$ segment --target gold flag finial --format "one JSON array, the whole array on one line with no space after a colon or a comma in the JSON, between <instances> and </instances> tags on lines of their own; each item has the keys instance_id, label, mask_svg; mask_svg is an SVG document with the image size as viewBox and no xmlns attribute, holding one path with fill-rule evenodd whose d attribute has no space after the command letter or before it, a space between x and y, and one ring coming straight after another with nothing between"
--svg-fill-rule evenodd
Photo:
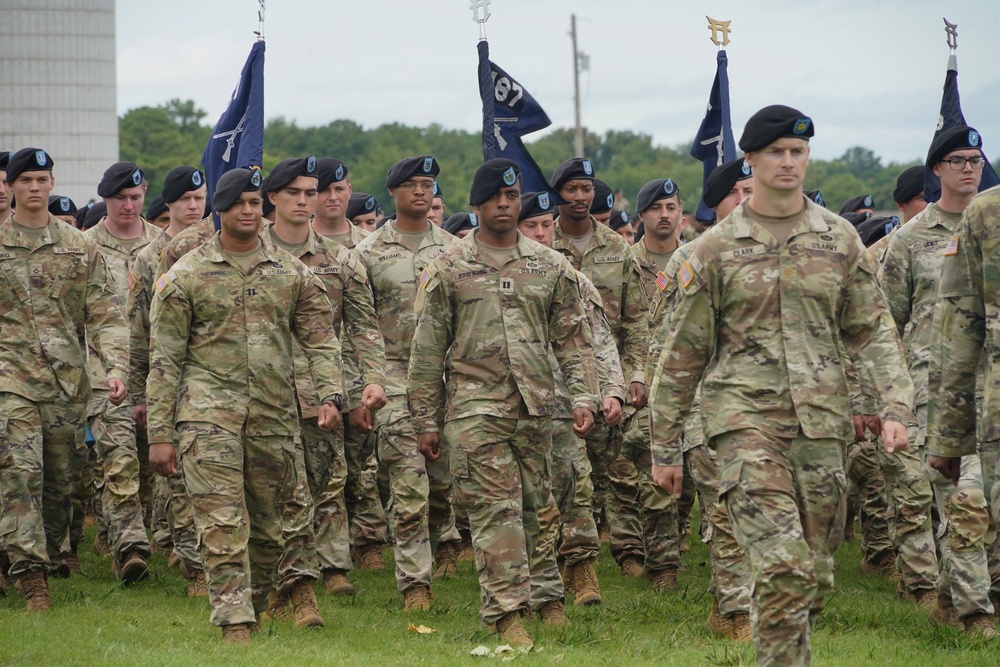
<instances>
[{"instance_id":1,"label":"gold flag finial","mask_svg":"<svg viewBox=\"0 0 1000 667\"><path fill-rule=\"evenodd\" d=\"M727 21L719 21L705 15L708 22L708 27L712 32L710 40L720 48L727 46L730 42L729 37L731 20Z\"/></svg>"},{"instance_id":2,"label":"gold flag finial","mask_svg":"<svg viewBox=\"0 0 1000 667\"><path fill-rule=\"evenodd\" d=\"M956 24L949 23L946 18L943 18L947 37L947 44L952 51L956 50L958 45L957 40L957 29L958 25Z\"/></svg>"}]
</instances>

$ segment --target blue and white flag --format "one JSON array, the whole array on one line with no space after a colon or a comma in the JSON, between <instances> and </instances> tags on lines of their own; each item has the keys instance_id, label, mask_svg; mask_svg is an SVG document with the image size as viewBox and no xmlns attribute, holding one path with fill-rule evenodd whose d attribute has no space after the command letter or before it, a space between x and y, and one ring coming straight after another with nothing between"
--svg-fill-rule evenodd
<instances>
[{"instance_id":1,"label":"blue and white flag","mask_svg":"<svg viewBox=\"0 0 1000 667\"><path fill-rule=\"evenodd\" d=\"M934 135L935 139L942 131L956 126L967 125L961 107L958 83L957 56L953 54L949 57L938 122ZM926 202L931 203L939 200L941 196L941 186L938 178L931 169L926 169L925 176L924 197ZM999 184L1000 180L987 158L979 187L980 192Z\"/></svg>"},{"instance_id":2,"label":"blue and white flag","mask_svg":"<svg viewBox=\"0 0 1000 667\"><path fill-rule=\"evenodd\" d=\"M715 168L737 157L731 122L727 56L724 49L719 49L717 56L717 71L711 90L707 111L690 150L690 155L703 163L703 191L707 184L708 177ZM716 220L715 214L700 198L695 217L700 222L712 225Z\"/></svg>"},{"instance_id":3,"label":"blue and white flag","mask_svg":"<svg viewBox=\"0 0 1000 667\"><path fill-rule=\"evenodd\" d=\"M253 45L242 70L239 82L227 107L220 117L210 137L202 157L208 189L208 201L211 202L219 178L228 171L235 168L261 167L263 158L264 112L264 64L265 42L257 41ZM215 222L217 229L220 221L216 213Z\"/></svg>"},{"instance_id":4,"label":"blue and white flag","mask_svg":"<svg viewBox=\"0 0 1000 667\"><path fill-rule=\"evenodd\" d=\"M479 62L478 72L483 111L483 126L482 137L484 160L502 157L516 161L521 169L522 192L549 192L557 203L561 201L552 190L547 180L523 144L521 137L548 127L552 122L539 104L522 85L489 59L489 47L486 39L478 42Z\"/></svg>"}]
</instances>

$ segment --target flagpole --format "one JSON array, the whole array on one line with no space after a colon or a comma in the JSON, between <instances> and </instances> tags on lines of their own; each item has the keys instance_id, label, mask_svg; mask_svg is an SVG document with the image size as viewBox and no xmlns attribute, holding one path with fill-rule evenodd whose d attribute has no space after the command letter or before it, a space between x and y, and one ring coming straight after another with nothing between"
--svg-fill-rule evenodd
<instances>
[{"instance_id":1,"label":"flagpole","mask_svg":"<svg viewBox=\"0 0 1000 667\"><path fill-rule=\"evenodd\" d=\"M491 16L491 12L489 8L492 0L470 0L469 9L472 9L472 21L479 23L480 33L479 41L487 41L485 28L485 24Z\"/></svg>"},{"instance_id":2,"label":"flagpole","mask_svg":"<svg viewBox=\"0 0 1000 667\"><path fill-rule=\"evenodd\" d=\"M265 0L258 0L259 4L258 17L259 23L258 30L254 33L258 36L256 41L261 42L265 41L264 32L265 10Z\"/></svg>"}]
</instances>

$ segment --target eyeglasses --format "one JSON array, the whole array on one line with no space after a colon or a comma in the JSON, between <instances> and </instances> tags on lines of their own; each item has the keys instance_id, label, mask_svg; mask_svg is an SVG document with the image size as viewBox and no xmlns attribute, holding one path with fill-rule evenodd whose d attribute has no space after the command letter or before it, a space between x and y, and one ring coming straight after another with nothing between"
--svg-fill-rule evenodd
<instances>
[{"instance_id":1,"label":"eyeglasses","mask_svg":"<svg viewBox=\"0 0 1000 667\"><path fill-rule=\"evenodd\" d=\"M415 190L419 188L425 190L434 190L434 181L406 181L397 186L401 189L410 190Z\"/></svg>"},{"instance_id":2,"label":"eyeglasses","mask_svg":"<svg viewBox=\"0 0 1000 667\"><path fill-rule=\"evenodd\" d=\"M986 161L982 156L969 158L955 157L942 160L942 162L949 164L952 170L959 171L963 171L967 162L974 170L979 170L983 169Z\"/></svg>"}]
</instances>

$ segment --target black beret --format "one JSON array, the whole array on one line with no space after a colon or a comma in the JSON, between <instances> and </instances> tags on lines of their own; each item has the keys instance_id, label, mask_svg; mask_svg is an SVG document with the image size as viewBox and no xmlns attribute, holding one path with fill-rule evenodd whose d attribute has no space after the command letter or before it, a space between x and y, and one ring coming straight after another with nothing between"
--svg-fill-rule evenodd
<instances>
[{"instance_id":1,"label":"black beret","mask_svg":"<svg viewBox=\"0 0 1000 667\"><path fill-rule=\"evenodd\" d=\"M351 196L347 207L346 216L348 219L352 219L356 216L361 215L365 215L376 212L378 206L378 202L374 195L362 192L354 192Z\"/></svg>"},{"instance_id":2,"label":"black beret","mask_svg":"<svg viewBox=\"0 0 1000 667\"><path fill-rule=\"evenodd\" d=\"M618 230L631 222L628 213L624 209L613 213L609 221L609 227L613 230Z\"/></svg>"},{"instance_id":3,"label":"black beret","mask_svg":"<svg viewBox=\"0 0 1000 667\"><path fill-rule=\"evenodd\" d=\"M333 183L344 181L347 178L349 169L340 159L329 157L325 157L317 159L316 173L318 180L317 190L323 191Z\"/></svg>"},{"instance_id":4,"label":"black beret","mask_svg":"<svg viewBox=\"0 0 1000 667\"><path fill-rule=\"evenodd\" d=\"M9 163L11 153L8 151L0 151L0 170L6 170Z\"/></svg>"},{"instance_id":5,"label":"black beret","mask_svg":"<svg viewBox=\"0 0 1000 667\"><path fill-rule=\"evenodd\" d=\"M442 226L443 230L451 234L456 235L461 231L465 229L474 229L478 227L478 218L475 213L462 212L451 215Z\"/></svg>"},{"instance_id":6,"label":"black beret","mask_svg":"<svg viewBox=\"0 0 1000 667\"><path fill-rule=\"evenodd\" d=\"M204 173L197 169L186 166L181 166L173 169L166 176L161 193L164 202L169 204L177 200L187 192L199 189L205 185L205 178Z\"/></svg>"},{"instance_id":7,"label":"black beret","mask_svg":"<svg viewBox=\"0 0 1000 667\"><path fill-rule=\"evenodd\" d=\"M83 221L82 229L90 229L100 222L107 214L107 205L103 202L97 202L88 209Z\"/></svg>"},{"instance_id":8,"label":"black beret","mask_svg":"<svg viewBox=\"0 0 1000 667\"><path fill-rule=\"evenodd\" d=\"M747 122L739 142L739 146L745 153L759 150L769 145L780 138L789 137L808 139L814 135L814 124L811 118L806 116L796 109L782 105L771 105L760 110L751 116Z\"/></svg>"},{"instance_id":9,"label":"black beret","mask_svg":"<svg viewBox=\"0 0 1000 667\"><path fill-rule=\"evenodd\" d=\"M74 216L75 222L75 226L78 228L83 229L83 225L87 214L88 214L90 209L93 205L93 203L88 203L88 204L78 209L77 213Z\"/></svg>"},{"instance_id":10,"label":"black beret","mask_svg":"<svg viewBox=\"0 0 1000 667\"><path fill-rule=\"evenodd\" d=\"M405 182L413 176L424 176L434 178L440 173L440 167L435 158L431 156L421 156L401 159L390 168L385 183L385 188L394 188Z\"/></svg>"},{"instance_id":11,"label":"black beret","mask_svg":"<svg viewBox=\"0 0 1000 667\"><path fill-rule=\"evenodd\" d=\"M74 202L70 198L57 195L50 195L48 199L48 210L51 214L56 216L67 215L75 216L78 210Z\"/></svg>"},{"instance_id":12,"label":"black beret","mask_svg":"<svg viewBox=\"0 0 1000 667\"><path fill-rule=\"evenodd\" d=\"M657 179L649 182L644 185L637 194L636 203L636 211L640 213L646 210L655 202L663 199L667 199L675 196L679 196L679 187L669 178L667 179Z\"/></svg>"},{"instance_id":13,"label":"black beret","mask_svg":"<svg viewBox=\"0 0 1000 667\"><path fill-rule=\"evenodd\" d=\"M213 208L217 214L227 210L237 202L243 192L262 191L262 179L260 169L237 168L229 171L222 175L218 181L213 198Z\"/></svg>"},{"instance_id":14,"label":"black beret","mask_svg":"<svg viewBox=\"0 0 1000 667\"><path fill-rule=\"evenodd\" d=\"M523 193L521 199L521 208L518 221L547 214L555 214L555 204L553 203L551 195L547 192L533 192L529 193Z\"/></svg>"},{"instance_id":15,"label":"black beret","mask_svg":"<svg viewBox=\"0 0 1000 667\"><path fill-rule=\"evenodd\" d=\"M897 179L895 188L893 192L893 200L900 204L908 202L919 195L923 195L924 191L925 167L922 165L917 165L904 170Z\"/></svg>"},{"instance_id":16,"label":"black beret","mask_svg":"<svg viewBox=\"0 0 1000 667\"><path fill-rule=\"evenodd\" d=\"M737 182L751 178L752 174L751 168L744 158L738 158L718 166L712 171L707 180L703 196L703 200L706 206L712 209L716 208L731 191Z\"/></svg>"},{"instance_id":17,"label":"black beret","mask_svg":"<svg viewBox=\"0 0 1000 667\"><path fill-rule=\"evenodd\" d=\"M822 207L826 206L825 200L823 198L820 190L803 190L803 195L815 204Z\"/></svg>"},{"instance_id":18,"label":"black beret","mask_svg":"<svg viewBox=\"0 0 1000 667\"><path fill-rule=\"evenodd\" d=\"M982 151L982 139L978 131L971 127L962 125L954 127L943 131L934 138L930 147L925 164L927 168L931 168L941 161L947 154L955 150L970 149L977 149Z\"/></svg>"},{"instance_id":19,"label":"black beret","mask_svg":"<svg viewBox=\"0 0 1000 667\"><path fill-rule=\"evenodd\" d=\"M594 197L590 211L594 215L604 213L612 210L614 206L614 195L609 185L599 179L594 179Z\"/></svg>"},{"instance_id":20,"label":"black beret","mask_svg":"<svg viewBox=\"0 0 1000 667\"><path fill-rule=\"evenodd\" d=\"M880 216L871 218L856 228L858 233L866 247L869 247L876 242L887 235L896 227L900 224L899 218L895 216Z\"/></svg>"},{"instance_id":21,"label":"black beret","mask_svg":"<svg viewBox=\"0 0 1000 667\"><path fill-rule=\"evenodd\" d=\"M123 189L140 186L143 182L145 174L137 165L131 162L115 162L105 171L97 189L98 195L102 197L112 197L118 194Z\"/></svg>"},{"instance_id":22,"label":"black beret","mask_svg":"<svg viewBox=\"0 0 1000 667\"><path fill-rule=\"evenodd\" d=\"M318 172L317 159L312 155L302 158L291 158L281 161L272 169L267 178L265 192L276 192L286 187L299 176L318 178Z\"/></svg>"},{"instance_id":23,"label":"black beret","mask_svg":"<svg viewBox=\"0 0 1000 667\"><path fill-rule=\"evenodd\" d=\"M842 216L846 213L851 213L856 212L861 209L870 208L874 209L875 205L870 193L865 195L860 195L847 200L843 203L838 212L838 214Z\"/></svg>"},{"instance_id":24,"label":"black beret","mask_svg":"<svg viewBox=\"0 0 1000 667\"><path fill-rule=\"evenodd\" d=\"M853 212L847 212L839 215L849 222L857 229L871 218L871 213L867 212L863 213Z\"/></svg>"},{"instance_id":25,"label":"black beret","mask_svg":"<svg viewBox=\"0 0 1000 667\"><path fill-rule=\"evenodd\" d=\"M435 180L434 185L433 198L443 198L443 192L438 182Z\"/></svg>"},{"instance_id":26,"label":"black beret","mask_svg":"<svg viewBox=\"0 0 1000 667\"><path fill-rule=\"evenodd\" d=\"M11 154L9 160L6 170L6 182L11 183L21 174L27 171L52 171L54 163L52 159L44 150L36 148L31 147L27 148L23 148Z\"/></svg>"},{"instance_id":27,"label":"black beret","mask_svg":"<svg viewBox=\"0 0 1000 667\"><path fill-rule=\"evenodd\" d=\"M469 199L470 205L475 206L487 201L503 188L512 186L516 184L520 175L520 170L516 161L505 158L494 158L483 163L477 170L473 178Z\"/></svg>"},{"instance_id":28,"label":"black beret","mask_svg":"<svg viewBox=\"0 0 1000 667\"><path fill-rule=\"evenodd\" d=\"M152 200L147 208L146 219L150 221L154 220L168 210L162 195L157 195Z\"/></svg>"},{"instance_id":29,"label":"black beret","mask_svg":"<svg viewBox=\"0 0 1000 667\"><path fill-rule=\"evenodd\" d=\"M568 181L578 179L591 180L595 179L593 166L590 160L579 158L573 158L560 164L553 173L552 178L552 188L557 191Z\"/></svg>"}]
</instances>

